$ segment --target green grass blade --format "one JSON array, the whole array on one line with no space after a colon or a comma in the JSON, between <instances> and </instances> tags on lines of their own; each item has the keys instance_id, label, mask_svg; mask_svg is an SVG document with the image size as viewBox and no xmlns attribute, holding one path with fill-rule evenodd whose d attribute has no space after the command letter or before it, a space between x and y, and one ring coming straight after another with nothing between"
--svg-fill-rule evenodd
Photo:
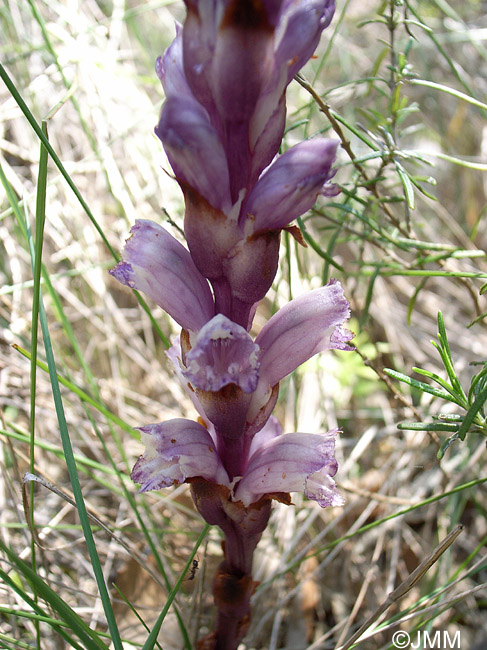
<instances>
[{"instance_id":1,"label":"green grass blade","mask_svg":"<svg viewBox=\"0 0 487 650\"><path fill-rule=\"evenodd\" d=\"M39 594L61 618L72 632L76 634L87 650L107 650L107 646L100 640L98 636L60 596L32 570L28 564L18 557L16 553L9 548L0 539L0 548L10 561ZM7 573L0 569L0 578L14 590L39 614L46 616L45 612L13 581ZM82 649L60 626L55 626L56 631L77 650Z\"/></svg>"},{"instance_id":2,"label":"green grass blade","mask_svg":"<svg viewBox=\"0 0 487 650\"><path fill-rule=\"evenodd\" d=\"M39 275L37 282L37 287L39 294L38 307L51 386L67 467L82 527L96 580L115 650L124 650L121 641L100 562L96 549L82 493L64 412L48 325L40 291L40 257L36 257L37 249L35 251L27 222L24 226L27 233L32 260L34 269L38 269ZM45 187L37 203L37 212L36 216L38 233L42 234L45 217ZM42 235L40 241L36 244L39 249L42 244Z\"/></svg>"},{"instance_id":3,"label":"green grass blade","mask_svg":"<svg viewBox=\"0 0 487 650\"><path fill-rule=\"evenodd\" d=\"M119 596L125 603L136 617L141 624L146 630L150 634L150 629L136 609L129 600L117 586L117 585L113 584L114 589L116 590ZM163 650L162 646L156 641L155 645L159 650Z\"/></svg>"},{"instance_id":4,"label":"green grass blade","mask_svg":"<svg viewBox=\"0 0 487 650\"><path fill-rule=\"evenodd\" d=\"M33 273L34 287L33 294L31 342L32 356L30 366L30 447L29 468L32 473L35 467L35 436L36 386L38 335L40 285L45 216L47 181L47 169L48 157L46 148L41 142L37 186L36 209L36 224L35 255L32 260L33 264ZM31 507L29 512L30 524L30 529L34 531L34 485L29 486ZM36 572L36 551L34 535L31 539L31 547L32 569ZM40 650L41 645L39 621L35 621L38 650ZM47 139L47 124L42 122L42 131ZM37 596L34 591L34 600Z\"/></svg>"},{"instance_id":5,"label":"green grass blade","mask_svg":"<svg viewBox=\"0 0 487 650\"><path fill-rule=\"evenodd\" d=\"M100 463L94 460L78 454L75 458L77 464L112 476L116 474L109 466ZM59 458L63 458L65 456L62 448L42 440L36 439L35 442L35 446L54 454ZM19 429L12 431L8 431L0 427L0 434L27 444L29 443L29 436ZM123 477L124 479L129 480L128 477L118 472L118 475ZM12 423L7 423L13 427ZM113 483L109 483L110 484L113 488Z\"/></svg>"},{"instance_id":6,"label":"green grass blade","mask_svg":"<svg viewBox=\"0 0 487 650\"><path fill-rule=\"evenodd\" d=\"M198 549L208 532L210 528L210 524L205 524L205 525L195 544L193 551L188 560L179 578L170 593L162 611L153 627L149 636L143 646L143 650L153 650L156 640L165 617L173 601L179 590L187 572L190 567Z\"/></svg>"},{"instance_id":7,"label":"green grass blade","mask_svg":"<svg viewBox=\"0 0 487 650\"><path fill-rule=\"evenodd\" d=\"M0 633L0 641L2 642L2 646L0 646L3 650L32 650L32 645L30 644L19 641L5 634Z\"/></svg>"},{"instance_id":8,"label":"green grass blade","mask_svg":"<svg viewBox=\"0 0 487 650\"><path fill-rule=\"evenodd\" d=\"M474 422L479 412L483 407L487 399L487 385L478 394L474 402L470 407L467 412L465 416L461 426L458 432L458 437L462 440L464 440L467 433Z\"/></svg>"},{"instance_id":9,"label":"green grass blade","mask_svg":"<svg viewBox=\"0 0 487 650\"><path fill-rule=\"evenodd\" d=\"M322 249L319 245L311 236L307 230L304 224L302 217L298 217L297 222L302 233L304 239L317 254L322 258L330 265L342 272L344 272L343 267L334 260L327 252Z\"/></svg>"},{"instance_id":10,"label":"green grass blade","mask_svg":"<svg viewBox=\"0 0 487 650\"><path fill-rule=\"evenodd\" d=\"M133 428L123 420L114 414L107 408L84 391L75 384L58 373L57 376L57 381L74 393L84 402L88 403L110 420L119 426L125 431L135 438L137 435ZM12 347L29 360L31 357L31 353L27 350L16 344L15 343ZM49 374L49 365L39 360L37 362L37 366Z\"/></svg>"},{"instance_id":11,"label":"green grass blade","mask_svg":"<svg viewBox=\"0 0 487 650\"><path fill-rule=\"evenodd\" d=\"M39 126L36 120L4 68L0 63L0 76L17 103L29 123L53 160L62 175L80 203L91 222L95 228L114 259L118 262L120 258L109 242L104 233L83 197L51 145ZM170 341L164 334L154 318L148 305L138 291L133 291L142 307L149 317L154 328L166 347L170 348Z\"/></svg>"},{"instance_id":12,"label":"green grass blade","mask_svg":"<svg viewBox=\"0 0 487 650\"><path fill-rule=\"evenodd\" d=\"M478 100L471 96L461 92L453 88L432 81L420 79L411 79L407 82L413 85L425 86L451 95L457 98L467 102L477 107L487 110L487 104Z\"/></svg>"},{"instance_id":13,"label":"green grass blade","mask_svg":"<svg viewBox=\"0 0 487 650\"><path fill-rule=\"evenodd\" d=\"M397 427L400 430L425 431L454 432L453 433L457 432L459 427L455 424L443 423L420 423L404 422L398 424Z\"/></svg>"},{"instance_id":14,"label":"green grass blade","mask_svg":"<svg viewBox=\"0 0 487 650\"><path fill-rule=\"evenodd\" d=\"M439 384L442 388L452 395L455 399L462 398L458 394L456 390L451 386L441 377L435 373L423 369L415 366L411 368L413 372L415 372L432 380Z\"/></svg>"},{"instance_id":15,"label":"green grass blade","mask_svg":"<svg viewBox=\"0 0 487 650\"><path fill-rule=\"evenodd\" d=\"M464 74L458 70L456 65L442 46L436 37L434 31L430 29L427 33L432 42L448 64L454 75L461 84L470 95L474 95L470 87L466 82L464 78ZM423 22L421 18L410 1L408 0L407 3L408 9L418 20L421 24Z\"/></svg>"},{"instance_id":16,"label":"green grass blade","mask_svg":"<svg viewBox=\"0 0 487 650\"><path fill-rule=\"evenodd\" d=\"M87 514L68 430L61 395L47 321L41 298L40 305L40 318L52 391L63 447L66 463L77 508L92 566L115 650L123 650L123 648L104 577Z\"/></svg>"},{"instance_id":17,"label":"green grass blade","mask_svg":"<svg viewBox=\"0 0 487 650\"><path fill-rule=\"evenodd\" d=\"M405 169L400 163L396 161L395 163L396 169L403 187L406 200L409 208L412 210L415 208L415 198L413 185L408 174Z\"/></svg>"},{"instance_id":18,"label":"green grass blade","mask_svg":"<svg viewBox=\"0 0 487 650\"><path fill-rule=\"evenodd\" d=\"M438 338L440 343L439 347L435 342L432 342L434 346L438 351L441 357L443 362L452 386L458 394L464 405L466 407L467 403L467 399L459 380L455 371L445 327L443 317L441 312L438 312Z\"/></svg>"}]
</instances>

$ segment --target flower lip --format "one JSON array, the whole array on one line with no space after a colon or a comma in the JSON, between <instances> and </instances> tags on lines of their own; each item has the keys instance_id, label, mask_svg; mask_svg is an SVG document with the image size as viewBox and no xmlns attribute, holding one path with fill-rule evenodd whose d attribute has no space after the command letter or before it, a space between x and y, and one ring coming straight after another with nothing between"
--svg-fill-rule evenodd
<instances>
[{"instance_id":1,"label":"flower lip","mask_svg":"<svg viewBox=\"0 0 487 650\"><path fill-rule=\"evenodd\" d=\"M251 446L251 454L242 478L235 488L234 498L243 502L246 507L267 494L295 492L304 492L307 497L316 501L323 507L341 505L343 501L337 490L332 478L335 474L338 466L334 454L335 439L337 430L322 434L291 433L283 435L279 423L272 416L265 427L255 436Z\"/></svg>"},{"instance_id":2,"label":"flower lip","mask_svg":"<svg viewBox=\"0 0 487 650\"><path fill-rule=\"evenodd\" d=\"M254 343L245 329L232 321L222 314L217 314L199 331L192 348L186 355L186 369L183 373L196 388L205 391L218 392L223 386L233 383L239 386L244 393L250 393L254 391L257 385L260 364L259 359L259 346Z\"/></svg>"},{"instance_id":3,"label":"flower lip","mask_svg":"<svg viewBox=\"0 0 487 650\"><path fill-rule=\"evenodd\" d=\"M148 491L183 483L187 478L200 477L218 484L228 485L229 479L218 455L215 444L207 430L201 424L180 418L140 427L142 441L147 445L144 455L139 458L132 471L131 476L133 481L141 484L140 492Z\"/></svg>"},{"instance_id":4,"label":"flower lip","mask_svg":"<svg viewBox=\"0 0 487 650\"><path fill-rule=\"evenodd\" d=\"M188 250L158 224L148 220L136 220L122 253L122 261L109 271L120 283L143 292L152 299L180 324L183 328L196 332L214 315L214 301L207 281L197 269Z\"/></svg>"}]
</instances>

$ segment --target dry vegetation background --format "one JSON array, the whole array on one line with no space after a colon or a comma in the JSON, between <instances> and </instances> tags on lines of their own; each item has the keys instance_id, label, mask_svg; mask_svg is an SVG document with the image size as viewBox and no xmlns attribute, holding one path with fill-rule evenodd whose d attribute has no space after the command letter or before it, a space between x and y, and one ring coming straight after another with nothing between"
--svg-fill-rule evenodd
<instances>
[{"instance_id":1,"label":"dry vegetation background","mask_svg":"<svg viewBox=\"0 0 487 650\"><path fill-rule=\"evenodd\" d=\"M453 444L439 464L436 453L449 434L396 429L401 420L430 422L436 413L463 414L459 408L385 377L384 366L411 375L415 365L446 376L431 340L436 338L438 310L443 313L456 371L465 388L486 359L487 339L484 317L467 327L487 310L480 288L486 279L464 276L487 272L485 164L487 151L486 109L440 90L408 82L407 75L452 87L481 101L487 96L487 22L485 2L448 3L444 0L400 2L341 0L333 23L304 75L328 104L335 131L307 90L294 81L290 89L286 147L320 130L350 142L356 165L343 147L336 179L343 191L332 207L322 200L304 222L310 245L306 250L285 239L279 275L255 325L290 298L320 285L330 274L344 282L352 308L358 353L326 353L308 363L283 384L277 414L286 431L318 431L340 426L338 481L348 503L342 508L324 510L296 495L293 508L277 504L256 555L254 617L244 648L337 649L459 522L465 530L418 584L380 619L390 624L356 646L364 650L390 648L393 631L403 628L416 640L416 630L461 632L461 650L487 646L486 439L476 432ZM115 261L95 226L53 162L49 160L42 288L68 426L87 509L115 533L111 535L93 522L94 535L125 649L142 646L151 628L193 550L204 523L193 508L186 487L138 496L128 476L142 448L132 427L180 416L193 417L192 408L166 364L164 342L134 296L106 273ZM113 249L118 253L135 218L155 219L177 235L182 221L183 201L153 130L163 98L153 63L174 37L174 20L185 16L182 2L3 0L0 10L1 61L38 122L48 114L49 139ZM22 499L20 480L29 467L30 363L12 344L31 350L32 260L15 212L34 226L40 142L4 83L0 84L0 161L5 178L0 191L0 539L27 563L32 561L30 513ZM92 627L106 633L106 621L76 510L66 497L72 495L48 373L38 369L35 421L35 474L56 487L58 492L38 484L34 492L37 574ZM176 610L191 642L212 625L210 580L221 555L219 532L212 528L197 551L200 569L193 581L184 580L158 636L164 650L184 647ZM43 649L69 647L47 623L36 624L22 595L33 591L25 577L4 555L0 566L19 588L0 583L0 648L30 648L37 637ZM150 305L156 321L167 338L177 329L155 305ZM438 200L426 197L400 171L436 179L436 186L414 179ZM399 21L393 34L385 21L371 23L392 7ZM392 89L399 88L407 104L393 106ZM418 150L433 166L407 157ZM412 190L415 196L414 210L403 197ZM461 165L439 158L437 153L459 158ZM404 80L401 84L396 70L403 62ZM39 359L46 360L39 334Z\"/></svg>"}]
</instances>

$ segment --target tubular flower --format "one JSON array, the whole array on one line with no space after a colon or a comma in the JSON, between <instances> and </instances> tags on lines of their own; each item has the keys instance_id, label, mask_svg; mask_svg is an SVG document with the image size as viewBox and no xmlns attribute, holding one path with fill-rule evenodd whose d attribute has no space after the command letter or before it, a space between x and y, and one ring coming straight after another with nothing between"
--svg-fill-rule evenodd
<instances>
[{"instance_id":1,"label":"tubular flower","mask_svg":"<svg viewBox=\"0 0 487 650\"><path fill-rule=\"evenodd\" d=\"M332 280L329 284L292 300L272 317L257 336L254 344L244 329L220 315L214 317L197 336L191 349L186 355L187 369L181 372L191 383L195 390L217 391L229 384L238 384L244 393L251 393L251 400L247 404L247 422L251 423L270 398L274 387L285 377L314 355L328 349L350 350L348 343L354 335L342 326L350 315L349 305L339 282ZM240 335L229 337L232 331ZM210 420L212 416L205 410Z\"/></svg>"},{"instance_id":2,"label":"tubular flower","mask_svg":"<svg viewBox=\"0 0 487 650\"><path fill-rule=\"evenodd\" d=\"M123 250L122 260L110 273L121 283L131 288L142 291L159 305L184 328L191 331L198 331L214 314L214 303L211 291L207 281L197 269L188 251L162 227L149 220L137 220Z\"/></svg>"},{"instance_id":3,"label":"tubular flower","mask_svg":"<svg viewBox=\"0 0 487 650\"><path fill-rule=\"evenodd\" d=\"M198 423L182 419L171 420L164 423L145 426L140 429L146 449L135 465L131 475L134 481L141 484L140 492L158 489L189 480L199 478L226 488L232 501L239 502L246 508L262 499L278 497L283 501L283 494L300 490L323 507L341 505L343 500L338 493L333 478L337 470L334 449L336 430L323 434L282 434L282 429L275 418L271 417L265 426L254 438L248 450L243 475L230 481L217 452L214 435Z\"/></svg>"},{"instance_id":4,"label":"tubular flower","mask_svg":"<svg viewBox=\"0 0 487 650\"><path fill-rule=\"evenodd\" d=\"M279 382L312 356L327 349L351 349L348 343L354 334L342 327L350 315L348 303L338 282L332 281L327 285L293 300L275 314L264 327L254 342L245 329L220 314L214 317L198 332L182 338L183 346L174 344L168 354L178 376L215 441L217 450L231 478L241 474L246 465L246 457L257 433L266 425L277 397ZM240 450L230 465L226 465L228 453L235 455L236 444ZM299 435L294 442L295 448L299 446Z\"/></svg>"}]
</instances>

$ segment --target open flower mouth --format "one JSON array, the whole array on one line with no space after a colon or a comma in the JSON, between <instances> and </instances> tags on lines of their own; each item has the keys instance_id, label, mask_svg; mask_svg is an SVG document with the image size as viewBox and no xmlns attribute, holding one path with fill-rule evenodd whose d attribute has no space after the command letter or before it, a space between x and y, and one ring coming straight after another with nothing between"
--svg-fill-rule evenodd
<instances>
[{"instance_id":1,"label":"open flower mouth","mask_svg":"<svg viewBox=\"0 0 487 650\"><path fill-rule=\"evenodd\" d=\"M146 450L136 463L131 475L134 481L141 484L140 492L167 487L197 478L201 478L215 484L227 487L234 501L241 501L246 508L266 495L299 491L316 501L323 507L341 505L343 501L338 492L332 478L338 469L334 454L336 431L320 434L306 434L302 433L284 434L276 419L272 416L252 441L243 475L231 481L220 459L214 439L206 428L195 422L182 419L171 420L164 423L145 426L140 429Z\"/></svg>"}]
</instances>

